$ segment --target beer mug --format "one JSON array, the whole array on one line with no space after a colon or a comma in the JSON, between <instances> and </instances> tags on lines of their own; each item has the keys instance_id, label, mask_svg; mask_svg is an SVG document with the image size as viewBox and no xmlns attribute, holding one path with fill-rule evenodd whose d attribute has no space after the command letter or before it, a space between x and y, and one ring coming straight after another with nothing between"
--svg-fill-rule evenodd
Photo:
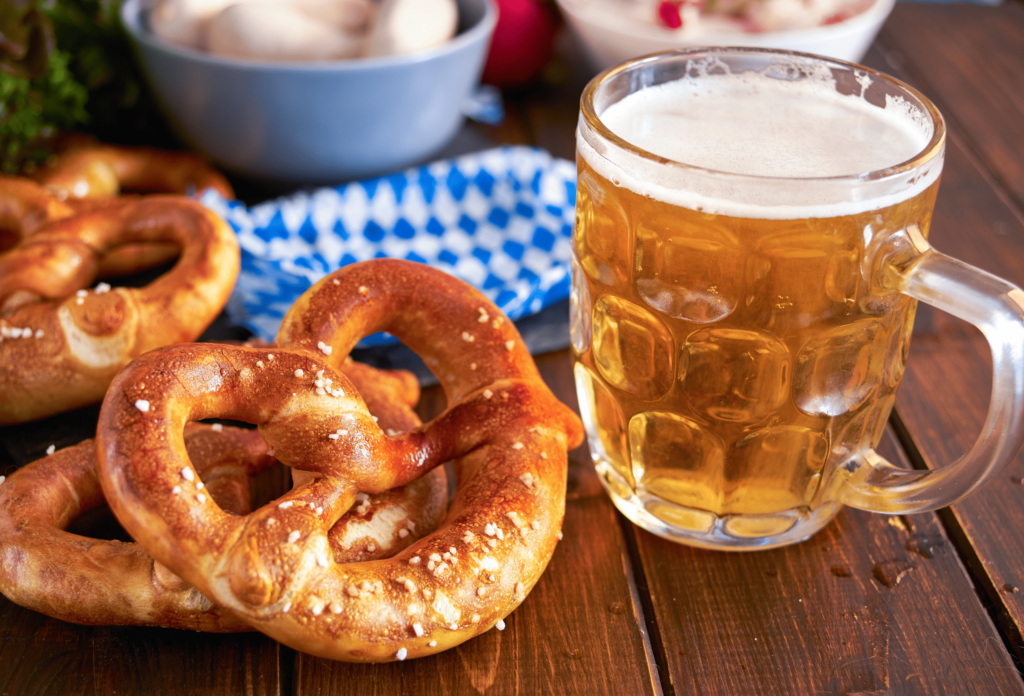
<instances>
[{"instance_id":1,"label":"beer mug","mask_svg":"<svg viewBox=\"0 0 1024 696\"><path fill-rule=\"evenodd\" d=\"M885 513L923 512L951 504L981 485L1014 458L1022 442L1024 293L1003 280L937 252L926 241L944 156L945 128L939 111L919 92L890 77L856 65L802 54L760 49L714 48L660 54L634 60L597 76L583 92L577 135L578 191L574 239L571 329L576 384L591 453L601 480L615 504L634 523L669 540L716 549L768 548L797 542L820 530L845 505ZM994 370L991 404L981 437L965 457L933 471L904 470L889 464L874 449L883 433L905 365L918 299L980 327L992 347Z\"/></svg>"}]
</instances>

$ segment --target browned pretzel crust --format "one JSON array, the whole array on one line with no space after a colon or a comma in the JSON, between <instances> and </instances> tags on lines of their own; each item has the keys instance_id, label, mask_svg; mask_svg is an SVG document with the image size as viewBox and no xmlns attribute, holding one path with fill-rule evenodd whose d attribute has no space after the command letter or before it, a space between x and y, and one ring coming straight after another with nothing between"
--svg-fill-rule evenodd
<instances>
[{"instance_id":1,"label":"browned pretzel crust","mask_svg":"<svg viewBox=\"0 0 1024 696\"><path fill-rule=\"evenodd\" d=\"M61 198L102 198L116 196L123 190L145 193L174 193L182 195L197 193L212 187L226 198L234 198L233 190L225 178L198 156L185 152L177 152L141 147L130 147L90 143L73 145L34 174L34 178Z\"/></svg>"},{"instance_id":2,"label":"browned pretzel crust","mask_svg":"<svg viewBox=\"0 0 1024 696\"><path fill-rule=\"evenodd\" d=\"M196 339L222 309L234 286L240 264L237 240L227 223L197 203L178 197L153 196L108 209L55 221L0 257L0 425L33 420L100 400L113 376L133 358L155 347ZM126 243L171 242L183 250L174 268L144 288L130 289L99 285L93 290L86 290L97 277L99 261L107 250Z\"/></svg>"},{"instance_id":3,"label":"browned pretzel crust","mask_svg":"<svg viewBox=\"0 0 1024 696\"><path fill-rule=\"evenodd\" d=\"M105 503L96 473L95 442L90 439L27 465L0 483L0 592L19 605L69 622L91 625L145 625L218 632L251 630L248 624L215 606L203 595L153 559L138 544L91 539L63 531L77 516ZM216 433L208 425L190 424L184 433L188 454L205 481L205 492L232 514L247 514L250 510L248 475L273 463L258 432L226 427Z\"/></svg>"},{"instance_id":4,"label":"browned pretzel crust","mask_svg":"<svg viewBox=\"0 0 1024 696\"><path fill-rule=\"evenodd\" d=\"M378 260L346 267L321 281L300 299L284 321L273 362L263 350L217 346L173 346L146 354L123 371L113 383L102 408L97 434L102 486L118 519L156 558L268 635L309 654L347 661L384 661L422 656L450 648L494 626L520 604L538 580L554 550L563 518L567 450L583 441L580 420L548 391L513 325L480 293L444 273L410 262ZM181 431L185 422L222 416L256 423L282 462L299 470L297 489L243 518L231 516L216 505L170 491L194 471L187 465ZM414 479L447 459L454 459L459 488L443 527L390 560L339 565L331 556L327 532L363 493L372 495ZM424 358L444 384L450 406L443 415L416 431L389 437L373 421L348 379L335 369L361 337L382 330L395 334Z\"/></svg>"},{"instance_id":5,"label":"browned pretzel crust","mask_svg":"<svg viewBox=\"0 0 1024 696\"><path fill-rule=\"evenodd\" d=\"M97 478L94 440L89 440L29 464L0 482L0 592L18 604L65 621L93 625L146 625L216 632L253 630L247 623L222 610L135 544L89 539L63 531L79 515L105 502ZM330 531L332 553L338 563L389 557L438 527L447 503L447 482L442 468L405 486L368 499L348 512ZM249 479L275 462L257 431L189 423L183 432L188 455L203 483L197 494L208 495L229 513L243 515L250 511ZM411 407L418 399L418 386L410 373L381 371L349 361L345 369L366 394L371 412L378 416L383 427L403 432L421 425Z\"/></svg>"}]
</instances>

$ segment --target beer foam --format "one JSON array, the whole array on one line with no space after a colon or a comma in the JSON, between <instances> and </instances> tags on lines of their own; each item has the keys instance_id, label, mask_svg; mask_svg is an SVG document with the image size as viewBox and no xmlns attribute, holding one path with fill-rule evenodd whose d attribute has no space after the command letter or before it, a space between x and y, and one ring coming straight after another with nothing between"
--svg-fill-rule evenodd
<instances>
[{"instance_id":1,"label":"beer foam","mask_svg":"<svg viewBox=\"0 0 1024 696\"><path fill-rule=\"evenodd\" d=\"M892 182L872 181L855 187L827 178L853 176L892 167L913 158L927 146L934 131L928 116L901 98L888 96L885 108L874 106L857 94L845 95L838 92L831 77L790 81L748 71L740 74L702 74L642 89L609 106L599 117L608 129L627 142L661 158L727 175L715 174L651 162L613 146L603 147L600 154L580 133L577 139L581 155L602 176L639 194L684 207L731 216L782 219L844 215L880 208L910 198L938 179L942 158L925 167L926 171ZM866 89L871 79L864 73L857 78Z\"/></svg>"}]
</instances>

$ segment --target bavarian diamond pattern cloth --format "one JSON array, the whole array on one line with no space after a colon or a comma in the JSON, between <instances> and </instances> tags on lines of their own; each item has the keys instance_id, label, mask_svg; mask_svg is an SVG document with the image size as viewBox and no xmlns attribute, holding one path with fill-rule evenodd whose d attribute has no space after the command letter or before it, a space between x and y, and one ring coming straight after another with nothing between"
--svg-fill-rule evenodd
<instances>
[{"instance_id":1,"label":"bavarian diamond pattern cloth","mask_svg":"<svg viewBox=\"0 0 1024 696\"><path fill-rule=\"evenodd\" d=\"M302 293L326 274L353 262L382 257L399 258L425 263L448 272L477 287L514 320L569 297L570 251L576 188L575 165L534 147L504 147L434 163L393 175L293 195L249 208L207 190L201 202L224 217L237 232L241 250L241 274L227 308L230 319L272 342L287 311ZM380 334L360 344L365 347L394 340Z\"/></svg>"}]
</instances>

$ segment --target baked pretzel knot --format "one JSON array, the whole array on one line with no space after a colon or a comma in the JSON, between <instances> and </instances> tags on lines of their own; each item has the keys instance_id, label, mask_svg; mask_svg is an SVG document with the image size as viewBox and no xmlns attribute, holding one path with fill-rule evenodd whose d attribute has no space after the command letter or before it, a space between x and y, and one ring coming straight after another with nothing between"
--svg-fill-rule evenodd
<instances>
[{"instance_id":1,"label":"baked pretzel knot","mask_svg":"<svg viewBox=\"0 0 1024 696\"><path fill-rule=\"evenodd\" d=\"M303 295L285 318L272 361L264 350L216 346L173 346L144 355L118 375L103 404L98 427L99 470L104 491L120 523L156 558L207 595L277 640L310 654L344 661L385 661L426 655L455 646L497 624L523 601L552 557L563 518L567 450L583 441L580 420L548 391L514 326L480 293L444 273L408 261L378 260L350 266L327 277ZM232 517L212 502L170 494L174 486L195 475L186 458L181 429L188 421L221 416L256 423L276 456L293 470L298 487L245 517ZM443 527L391 559L366 563L338 563L331 553L327 532L361 494L371 496L412 480L453 458L459 485ZM425 359L445 387L449 406L441 416L412 432L387 435L374 421L348 379L337 368L360 338L378 331L391 331Z\"/></svg>"},{"instance_id":2,"label":"baked pretzel knot","mask_svg":"<svg viewBox=\"0 0 1024 696\"><path fill-rule=\"evenodd\" d=\"M156 347L196 339L222 309L233 288L240 264L237 240L227 223L195 202L178 197L152 197L52 223L0 257L0 425L28 421L101 400L113 376L133 358ZM127 243L172 242L183 251L172 269L143 288L112 288L105 283L87 290L96 278L100 261L108 250Z\"/></svg>"},{"instance_id":3,"label":"baked pretzel knot","mask_svg":"<svg viewBox=\"0 0 1024 696\"><path fill-rule=\"evenodd\" d=\"M92 539L64 531L75 518L105 502L96 473L96 445L91 439L33 462L0 481L0 592L17 604L65 621L93 625L144 625L217 632L253 630L247 623L217 606L135 544ZM390 557L438 527L447 501L447 484L443 467L408 485L364 501L349 511L329 532L334 557L350 562ZM242 515L251 512L249 479L275 463L258 431L191 423L184 428L184 443L200 480L182 481L171 494L210 498L230 513ZM344 367L383 426L403 433L421 424L411 407L418 399L419 387L411 373L387 372L349 361Z\"/></svg>"}]
</instances>

